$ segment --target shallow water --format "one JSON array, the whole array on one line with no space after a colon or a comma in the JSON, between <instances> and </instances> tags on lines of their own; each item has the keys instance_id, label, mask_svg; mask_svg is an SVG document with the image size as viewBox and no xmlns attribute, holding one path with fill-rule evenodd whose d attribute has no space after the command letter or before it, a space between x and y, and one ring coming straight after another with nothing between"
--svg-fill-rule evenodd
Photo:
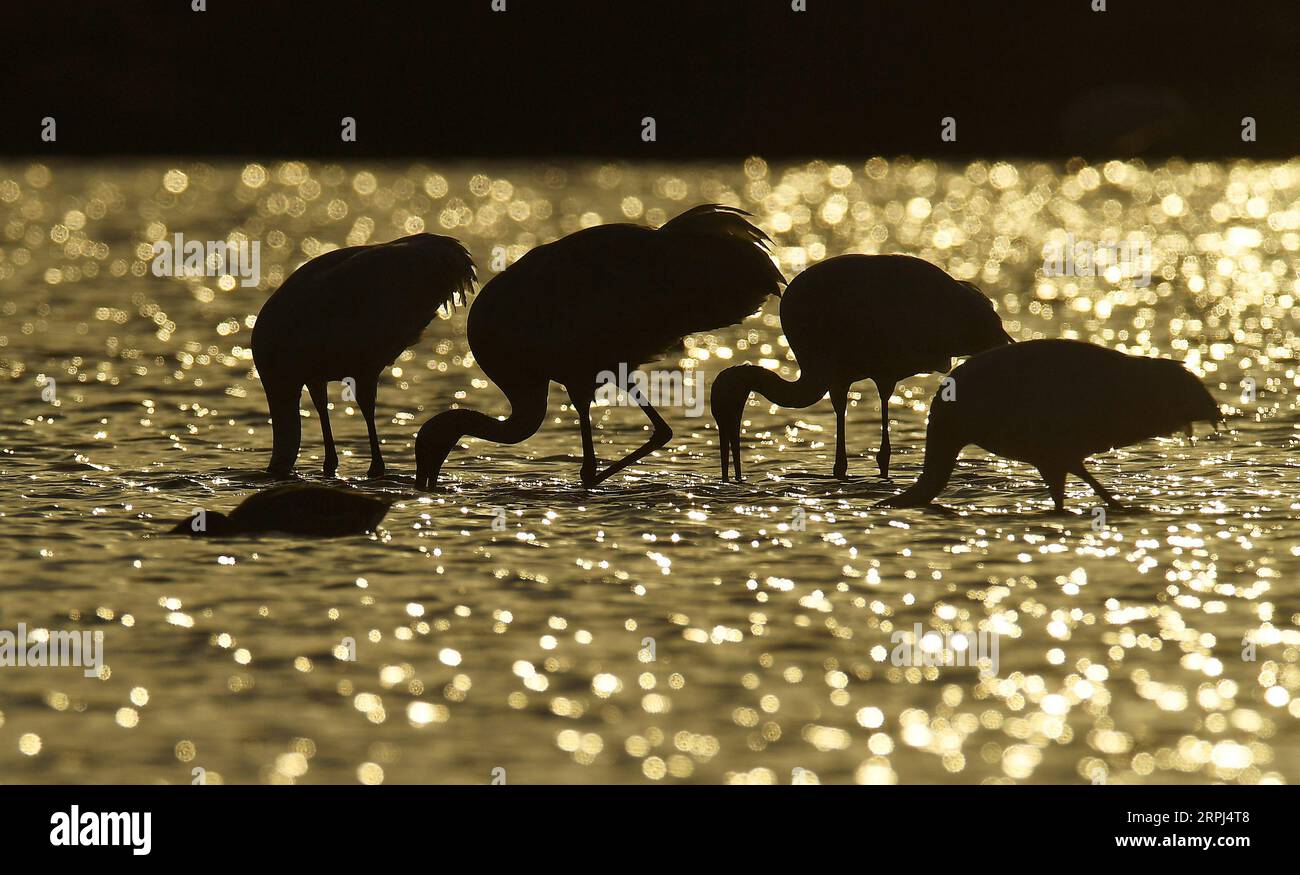
<instances>
[{"instance_id":1,"label":"shallow water","mask_svg":"<svg viewBox=\"0 0 1300 875\"><path fill-rule=\"evenodd\" d=\"M199 164L191 161L0 166L0 592L0 629L102 630L105 668L88 680L79 668L0 668L0 780L8 782L490 782L1065 782L1293 782L1300 778L1300 516L1296 405L1300 164L942 164L902 160L770 166L756 159L728 166ZM393 480L366 483L365 423L330 387L345 480L399 499L378 536L316 541L271 537L199 541L160 536L161 524L200 508L227 509L261 486L272 437L248 348L252 315L292 267L325 248L426 230L457 235L470 247L484 277L531 246L602 220L657 223L702 200L744 205L773 237L785 275L841 252L911 252L982 286L1016 337L1079 337L1127 351L1186 359L1235 416L1223 433L1152 441L1096 459L1093 471L1134 508L1095 522L1088 488L1070 481L1071 516L1056 515L1034 470L968 449L938 511L873 509L872 502L912 482L922 458L925 408L939 377L907 380L892 403L895 481L874 476L881 404L865 382L849 414L852 482L830 479L835 425L829 401L800 412L751 402L745 445L748 483L720 484L711 419L667 408L673 444L587 495L580 489L577 421L557 386L544 431L517 448L474 443L451 456L441 492L422 497L411 487L413 433L428 416L458 402L503 414L506 402L465 357L464 310L436 322L380 383L380 427ZM179 232L194 240L242 234L261 242L261 284L246 289L227 277L154 277L149 243ZM1152 243L1155 275L1145 287L1123 277L1042 277L1044 243L1065 233L1096 242L1135 232ZM678 366L705 375L744 360L795 373L771 302L741 327L690 338ZM995 668L894 665L896 631L996 632ZM616 459L646 437L640 413L610 406L595 412L601 458ZM320 478L320 435L305 394L303 476Z\"/></svg>"}]
</instances>

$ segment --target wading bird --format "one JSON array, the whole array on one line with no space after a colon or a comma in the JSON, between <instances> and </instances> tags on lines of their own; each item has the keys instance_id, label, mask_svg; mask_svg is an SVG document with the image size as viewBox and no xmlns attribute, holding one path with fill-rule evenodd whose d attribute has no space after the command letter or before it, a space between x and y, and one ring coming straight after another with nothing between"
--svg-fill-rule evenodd
<instances>
[{"instance_id":1,"label":"wading bird","mask_svg":"<svg viewBox=\"0 0 1300 875\"><path fill-rule=\"evenodd\" d=\"M780 310L782 330L799 363L800 377L786 382L774 371L747 364L726 369L714 379L711 391L711 409L719 431L722 480L728 480L728 452L733 457L736 480L741 481L740 430L743 411L751 392L758 392L773 403L788 408L810 407L829 393L837 418L837 444L833 475L844 480L848 470L845 417L850 386L858 380L871 379L877 387L881 404L881 446L876 456L881 476L888 477L890 450L888 404L898 381L920 373L949 371L954 357L966 356L1012 342L988 298L973 285L953 279L941 269L921 259L903 255L843 255L812 266L792 280L782 298Z\"/></svg>"},{"instance_id":2,"label":"wading bird","mask_svg":"<svg viewBox=\"0 0 1300 875\"><path fill-rule=\"evenodd\" d=\"M1125 355L1103 347L1072 340L1037 340L988 351L967 361L948 376L953 381L936 395L930 408L923 473L912 487L880 504L903 507L927 505L946 486L962 448L972 443L992 453L1036 466L1047 486L1057 511L1063 511L1066 475L1080 476L1110 507L1123 507L1083 466L1088 456L1182 430L1191 431L1196 421L1219 422L1222 418L1217 404L1198 378L1176 361Z\"/></svg>"},{"instance_id":3,"label":"wading bird","mask_svg":"<svg viewBox=\"0 0 1300 875\"><path fill-rule=\"evenodd\" d=\"M179 522L170 532L195 536L220 536L271 532L324 537L357 534L375 530L393 501L355 491L313 484L290 483L269 488L248 497L228 515L215 511L198 512Z\"/></svg>"},{"instance_id":4,"label":"wading bird","mask_svg":"<svg viewBox=\"0 0 1300 875\"><path fill-rule=\"evenodd\" d=\"M324 474L332 477L339 465L328 416L327 383L339 380L350 386L367 424L371 453L370 478L383 476L384 465L375 423L375 403L379 376L401 352L416 342L440 307L466 303L475 279L474 265L466 249L455 238L418 233L384 244L347 247L323 254L300 266L270 297L259 312L252 334L252 353L268 401L274 441L268 472L290 474L300 447L299 400L305 384L319 416L325 449Z\"/></svg>"},{"instance_id":5,"label":"wading bird","mask_svg":"<svg viewBox=\"0 0 1300 875\"><path fill-rule=\"evenodd\" d=\"M592 487L666 444L673 436L669 427L642 392L628 388L654 429L647 443L598 472L589 410L602 372L627 373L628 368L662 357L688 334L733 325L758 310L767 294L778 294L784 279L766 252L768 236L745 220L743 211L718 205L698 205L655 230L630 224L608 224L585 229L533 249L483 287L469 313L467 329L469 345L478 364L510 401L510 415L502 420L470 409L447 410L426 422L416 436L417 486L431 489L450 450L465 436L516 445L537 432L544 418L550 381L564 385L579 417L583 442L582 485Z\"/></svg>"}]
</instances>

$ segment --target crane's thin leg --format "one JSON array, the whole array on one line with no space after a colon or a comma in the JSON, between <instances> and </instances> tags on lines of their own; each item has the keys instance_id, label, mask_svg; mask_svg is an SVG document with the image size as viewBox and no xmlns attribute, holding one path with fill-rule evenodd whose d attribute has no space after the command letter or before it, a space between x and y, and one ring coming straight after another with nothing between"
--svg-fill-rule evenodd
<instances>
[{"instance_id":1,"label":"crane's thin leg","mask_svg":"<svg viewBox=\"0 0 1300 875\"><path fill-rule=\"evenodd\" d=\"M1125 505L1116 499L1091 473L1087 471L1081 461L1073 471L1093 489L1096 494L1102 498L1106 505L1114 509L1124 509Z\"/></svg>"},{"instance_id":2,"label":"crane's thin leg","mask_svg":"<svg viewBox=\"0 0 1300 875\"><path fill-rule=\"evenodd\" d=\"M583 461L580 473L581 481L584 488L589 488L597 482L596 474L598 461L595 452L590 413L590 408L593 398L593 393L580 391L566 386L571 404L578 414L583 446Z\"/></svg>"},{"instance_id":3,"label":"crane's thin leg","mask_svg":"<svg viewBox=\"0 0 1300 875\"><path fill-rule=\"evenodd\" d=\"M283 476L291 475L300 448L301 434L299 403L302 385L291 387L268 385L264 376L264 383L273 430L273 451L267 470L271 474Z\"/></svg>"},{"instance_id":4,"label":"crane's thin leg","mask_svg":"<svg viewBox=\"0 0 1300 875\"><path fill-rule=\"evenodd\" d=\"M846 418L847 396L851 384L838 382L831 385L830 390L830 397L835 411L837 423L836 454L833 470L833 477L842 480L847 479L848 462L846 447Z\"/></svg>"},{"instance_id":5,"label":"crane's thin leg","mask_svg":"<svg viewBox=\"0 0 1300 875\"><path fill-rule=\"evenodd\" d=\"M627 389L629 396L635 400L652 424L653 432L649 440L641 447L622 459L611 464L596 476L595 483L599 483L667 444L673 436L672 430L633 382L628 384Z\"/></svg>"},{"instance_id":6,"label":"crane's thin leg","mask_svg":"<svg viewBox=\"0 0 1300 875\"><path fill-rule=\"evenodd\" d=\"M875 380L879 395L881 408L881 445L876 457L881 477L885 479L889 478L889 467L891 455L889 407L889 403L896 386L895 382L885 382L881 380Z\"/></svg>"},{"instance_id":7,"label":"crane's thin leg","mask_svg":"<svg viewBox=\"0 0 1300 875\"><path fill-rule=\"evenodd\" d=\"M318 414L325 451L323 471L325 477L334 477L338 467L338 458L332 433L328 406L329 402L326 382L316 382L308 385L309 393Z\"/></svg>"},{"instance_id":8,"label":"crane's thin leg","mask_svg":"<svg viewBox=\"0 0 1300 875\"><path fill-rule=\"evenodd\" d=\"M743 479L741 467L741 454L739 430L739 425L734 440L719 427L719 448L722 472L722 482L728 482L728 468L729 456L734 458L735 481L740 483Z\"/></svg>"},{"instance_id":9,"label":"crane's thin leg","mask_svg":"<svg viewBox=\"0 0 1300 875\"><path fill-rule=\"evenodd\" d=\"M1062 513L1065 509L1064 501L1066 473L1064 469L1038 467L1038 469L1048 488L1057 511Z\"/></svg>"},{"instance_id":10,"label":"crane's thin leg","mask_svg":"<svg viewBox=\"0 0 1300 875\"><path fill-rule=\"evenodd\" d=\"M372 479L384 476L385 468L375 422L375 408L379 375L375 374L372 378L359 378L357 385L357 400L367 424L370 446L371 462L367 476Z\"/></svg>"}]
</instances>

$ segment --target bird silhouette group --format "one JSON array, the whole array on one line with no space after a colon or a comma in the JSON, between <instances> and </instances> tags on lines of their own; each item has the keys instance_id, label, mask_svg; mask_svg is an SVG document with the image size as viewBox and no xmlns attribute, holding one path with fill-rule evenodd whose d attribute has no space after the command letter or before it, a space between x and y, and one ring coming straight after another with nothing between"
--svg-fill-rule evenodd
<instances>
[{"instance_id":1,"label":"bird silhouette group","mask_svg":"<svg viewBox=\"0 0 1300 875\"><path fill-rule=\"evenodd\" d=\"M710 405L717 428L722 480L742 478L740 433L744 409L752 392L782 407L807 408L829 394L838 421L833 476L848 477L845 413L851 384L869 378L876 386L882 403L879 474L888 479L890 456L888 404L897 382L921 373L947 373L930 405L923 471L914 485L880 504L904 507L927 505L944 489L962 450L969 445L1037 467L1058 511L1064 510L1064 479L1078 475L1112 508L1121 505L1083 466L1088 456L1223 418L1202 382L1176 361L1131 356L1073 339L1014 342L984 292L919 258L903 255L842 255L817 263L787 283L769 255L771 241L740 209L707 203L687 210L657 229L623 223L592 226L533 249L482 286L469 310L466 335L474 360L508 399L509 415L500 417L461 407L436 414L419 429L415 444L417 488L432 490L449 455L465 436L516 445L536 433L545 419L550 382L563 384L580 421L583 451L581 485L591 488L670 442L673 431L636 385L622 386L653 428L644 445L602 468L595 452L590 409L602 377L660 359L691 334L735 325L759 310L768 295L781 295L781 328L800 367L799 379L788 381L769 369L745 364L723 370L712 383ZM268 472L289 476L300 448L299 396L306 386L321 420L325 476L333 476L339 466L328 415L327 383L345 381L368 424L372 478L385 474L374 412L379 375L420 336L439 308L467 305L477 276L466 247L452 237L418 233L387 243L335 249L300 266L267 300L254 323L251 352L267 398L274 436ZM329 487L279 486L251 498L256 510L223 518L216 533L270 528L310 534L316 518L322 535L373 528L386 510ZM970 357L950 373L953 358Z\"/></svg>"}]
</instances>

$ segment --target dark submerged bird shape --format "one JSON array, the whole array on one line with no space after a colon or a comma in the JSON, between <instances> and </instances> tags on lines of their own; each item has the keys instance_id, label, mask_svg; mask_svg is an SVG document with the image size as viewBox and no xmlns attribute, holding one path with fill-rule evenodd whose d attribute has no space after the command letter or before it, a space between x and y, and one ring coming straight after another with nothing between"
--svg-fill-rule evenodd
<instances>
[{"instance_id":1,"label":"dark submerged bird shape","mask_svg":"<svg viewBox=\"0 0 1300 875\"><path fill-rule=\"evenodd\" d=\"M1057 511L1063 510L1066 475L1080 476L1110 507L1123 507L1086 469L1083 462L1091 455L1191 428L1196 421L1218 422L1223 418L1215 401L1197 377L1174 360L1130 356L1099 346L1072 340L1037 340L991 350L969 360L948 375L953 382L935 396L930 408L923 473L912 487L880 504L903 507L927 505L946 486L962 448L972 443L994 454L1036 466L1045 481Z\"/></svg>"},{"instance_id":2,"label":"dark submerged bird shape","mask_svg":"<svg viewBox=\"0 0 1300 875\"><path fill-rule=\"evenodd\" d=\"M601 373L627 371L664 355L689 334L736 324L759 309L767 294L778 294L785 281L765 250L770 238L747 221L742 210L712 204L691 208L656 230L629 224L608 224L585 229L533 249L483 287L468 314L468 343L479 366L509 399L511 414L502 420L467 408L442 412L425 423L416 437L417 486L431 489L450 450L465 436L516 445L536 433L544 420L550 381L564 385L579 417L584 455L580 476L584 487L592 487L668 443L672 430L640 391L631 395L653 425L653 435L638 449L598 472L589 410Z\"/></svg>"},{"instance_id":3,"label":"dark submerged bird shape","mask_svg":"<svg viewBox=\"0 0 1300 875\"><path fill-rule=\"evenodd\" d=\"M747 364L726 369L715 378L711 391L711 409L718 427L722 480L728 480L728 452L733 457L736 480L741 480L740 431L743 410L752 391L783 407L802 408L818 403L828 392L837 417L837 442L833 476L847 478L845 413L851 384L864 378L873 380L881 401L881 445L876 457L881 475L888 478L890 450L888 404L898 381L920 373L949 371L954 357L966 356L1012 342L988 298L973 285L953 279L941 269L921 259L903 255L845 255L826 260L800 273L789 285L782 298L780 310L783 332L798 361L801 376L791 383L768 369Z\"/></svg>"},{"instance_id":4,"label":"dark submerged bird shape","mask_svg":"<svg viewBox=\"0 0 1300 875\"><path fill-rule=\"evenodd\" d=\"M180 521L171 531L177 534L212 536L247 534L270 532L326 537L358 534L375 530L388 511L392 501L355 491L313 484L291 483L269 488L248 497L228 515L215 511L205 511Z\"/></svg>"},{"instance_id":5,"label":"dark submerged bird shape","mask_svg":"<svg viewBox=\"0 0 1300 875\"><path fill-rule=\"evenodd\" d=\"M385 470L375 423L375 404L379 377L398 355L417 341L440 307L466 303L475 281L474 263L463 246L455 238L420 233L383 244L347 247L323 254L300 266L270 297L259 312L252 334L252 354L267 397L275 442L267 471L277 474L290 474L300 447L299 400L305 384L318 413L325 447L324 474L332 477L339 466L328 415L327 383L349 378L355 382L355 399L368 425L371 460L368 476L381 477Z\"/></svg>"}]
</instances>

